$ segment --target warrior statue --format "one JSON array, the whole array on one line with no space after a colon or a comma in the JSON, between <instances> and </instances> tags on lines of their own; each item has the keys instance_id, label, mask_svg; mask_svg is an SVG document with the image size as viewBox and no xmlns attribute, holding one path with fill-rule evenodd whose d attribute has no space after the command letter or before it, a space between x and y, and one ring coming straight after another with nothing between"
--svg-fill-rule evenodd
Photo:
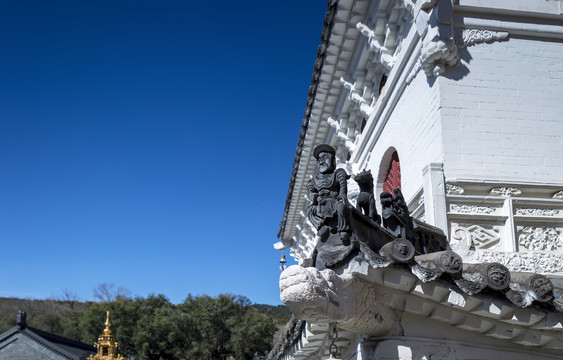
<instances>
[{"instance_id":1,"label":"warrior statue","mask_svg":"<svg viewBox=\"0 0 563 360\"><path fill-rule=\"evenodd\" d=\"M347 194L347 180L349 176L344 169L336 169L335 162L335 149L329 145L325 144L321 144L314 148L313 154L317 161L317 173L308 183L309 194L312 199L312 203L308 208L308 216L312 223L317 227L319 236L323 237L328 230L332 233L340 233L341 240L346 240L350 238L350 233L348 215L346 207L348 203Z\"/></svg>"}]
</instances>

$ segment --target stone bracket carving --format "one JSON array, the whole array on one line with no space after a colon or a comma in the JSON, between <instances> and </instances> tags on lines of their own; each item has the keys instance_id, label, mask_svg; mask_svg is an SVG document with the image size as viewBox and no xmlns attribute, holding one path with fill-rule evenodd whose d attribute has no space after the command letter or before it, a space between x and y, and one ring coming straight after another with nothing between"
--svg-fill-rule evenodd
<instances>
[{"instance_id":1,"label":"stone bracket carving","mask_svg":"<svg viewBox=\"0 0 563 360\"><path fill-rule=\"evenodd\" d=\"M418 14L417 23L422 40L421 54L413 69L407 78L407 83L410 83L421 69L422 69L428 79L432 77L441 75L451 68L459 65L460 59L458 53L458 48L454 39L452 18L453 14L452 5L450 1L441 1L426 11L422 11Z\"/></svg>"},{"instance_id":2,"label":"stone bracket carving","mask_svg":"<svg viewBox=\"0 0 563 360\"><path fill-rule=\"evenodd\" d=\"M335 132L337 137L340 141L347 149L348 151L353 152L357 146L354 144L354 140L350 137L348 135L344 130L347 130L347 128L342 126L342 120L338 121L330 117L327 120L327 121L331 127L335 129Z\"/></svg>"},{"instance_id":3,"label":"stone bracket carving","mask_svg":"<svg viewBox=\"0 0 563 360\"><path fill-rule=\"evenodd\" d=\"M369 101L363 98L361 94L357 91L355 87L355 82L354 84L347 81L343 78L341 78L340 81L345 88L349 90L348 96L349 100L358 105L361 112L367 117L369 117L373 109L371 106Z\"/></svg>"},{"instance_id":4,"label":"stone bracket carving","mask_svg":"<svg viewBox=\"0 0 563 360\"><path fill-rule=\"evenodd\" d=\"M385 67L387 71L390 71L394 64L397 58L394 54L396 48L388 48L380 41L378 39L375 32L366 25L358 21L356 27L362 34L368 38L368 45L371 51L376 54L376 61L380 63Z\"/></svg>"},{"instance_id":5,"label":"stone bracket carving","mask_svg":"<svg viewBox=\"0 0 563 360\"><path fill-rule=\"evenodd\" d=\"M508 32L501 32L481 29L477 29L455 28L454 32L455 34L455 42L459 49L464 48L477 44L487 42L498 41L503 40L508 38Z\"/></svg>"}]
</instances>

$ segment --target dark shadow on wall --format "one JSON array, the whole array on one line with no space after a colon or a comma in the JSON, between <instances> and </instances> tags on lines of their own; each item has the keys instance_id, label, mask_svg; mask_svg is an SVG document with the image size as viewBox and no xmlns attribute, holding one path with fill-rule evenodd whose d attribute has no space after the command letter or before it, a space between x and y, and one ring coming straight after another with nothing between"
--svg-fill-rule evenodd
<instances>
[{"instance_id":1,"label":"dark shadow on wall","mask_svg":"<svg viewBox=\"0 0 563 360\"><path fill-rule=\"evenodd\" d=\"M458 49L458 54L460 58L459 66L450 69L442 75L447 78L455 81L460 80L464 77L470 73L469 68L465 65L470 63L473 58L467 49L468 48Z\"/></svg>"}]
</instances>

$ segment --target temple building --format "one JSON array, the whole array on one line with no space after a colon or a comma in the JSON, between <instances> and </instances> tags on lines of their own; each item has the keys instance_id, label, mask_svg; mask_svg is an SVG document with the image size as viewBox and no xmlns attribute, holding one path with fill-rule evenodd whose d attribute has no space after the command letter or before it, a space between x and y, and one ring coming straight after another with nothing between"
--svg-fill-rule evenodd
<instances>
[{"instance_id":1,"label":"temple building","mask_svg":"<svg viewBox=\"0 0 563 360\"><path fill-rule=\"evenodd\" d=\"M276 249L288 251L298 264L284 270L280 279L281 299L296 316L270 354L271 359L490 359L494 357L516 359L563 359L563 104L560 87L563 82L563 1L557 0L329 0L302 124Z\"/></svg>"},{"instance_id":2,"label":"temple building","mask_svg":"<svg viewBox=\"0 0 563 360\"><path fill-rule=\"evenodd\" d=\"M11 360L28 360L32 359L51 360L84 360L94 353L94 348L90 345L72 340L34 328L28 326L26 320L26 312L19 311L17 318L17 325L4 333L0 335L0 359Z\"/></svg>"}]
</instances>

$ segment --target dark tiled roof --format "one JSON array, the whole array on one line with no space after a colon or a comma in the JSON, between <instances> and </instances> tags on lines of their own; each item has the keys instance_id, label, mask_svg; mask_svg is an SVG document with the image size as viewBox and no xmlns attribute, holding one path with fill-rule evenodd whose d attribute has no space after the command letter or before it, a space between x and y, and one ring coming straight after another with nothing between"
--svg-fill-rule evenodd
<instances>
[{"instance_id":1,"label":"dark tiled roof","mask_svg":"<svg viewBox=\"0 0 563 360\"><path fill-rule=\"evenodd\" d=\"M40 345L48 351L70 360L80 360L84 359L90 355L95 353L93 345L90 345L69 339L34 328L16 326L2 334L0 334L0 343L5 341L14 336L24 336L32 340Z\"/></svg>"}]
</instances>

